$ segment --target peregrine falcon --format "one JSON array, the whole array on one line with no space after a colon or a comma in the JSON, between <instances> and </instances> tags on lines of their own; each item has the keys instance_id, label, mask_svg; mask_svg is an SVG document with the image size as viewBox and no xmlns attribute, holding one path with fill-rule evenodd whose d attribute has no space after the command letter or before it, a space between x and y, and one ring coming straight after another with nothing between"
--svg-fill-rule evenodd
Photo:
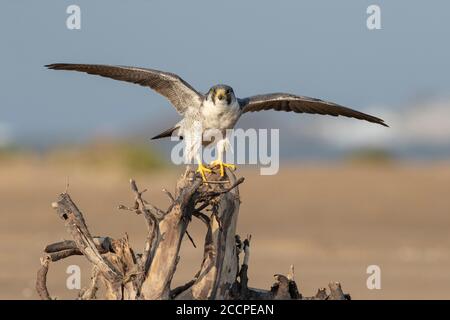
<instances>
[{"instance_id":1,"label":"peregrine falcon","mask_svg":"<svg viewBox=\"0 0 450 320\"><path fill-rule=\"evenodd\" d=\"M203 141L203 132L210 129L220 130L224 132L228 129L232 129L243 113L268 110L350 117L386 126L384 120L331 102L324 101L319 99L285 93L276 93L257 95L241 99L236 97L232 87L225 85L215 85L205 94L200 93L176 74L151 69L121 66L90 64L72 64L60 63L47 65L48 69L78 71L133 83L148 87L167 98L175 108L184 118L171 128L151 139L156 139L170 136L175 134L182 138L188 136L192 136L196 134L198 127L200 127L200 145L209 143ZM217 146L218 159L212 162L209 168L202 163L199 145L194 143L192 138L186 145L189 160L197 159L199 172L203 180L207 182L205 173L210 172L212 168L219 167L221 176L224 176L224 167L235 169L235 165L223 163L223 155L229 142L225 134L222 139L214 142Z\"/></svg>"}]
</instances>

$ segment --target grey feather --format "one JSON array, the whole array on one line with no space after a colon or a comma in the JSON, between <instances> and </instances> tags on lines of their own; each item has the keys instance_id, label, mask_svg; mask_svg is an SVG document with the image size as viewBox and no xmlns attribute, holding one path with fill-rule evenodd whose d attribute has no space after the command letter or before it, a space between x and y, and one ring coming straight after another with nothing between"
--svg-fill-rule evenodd
<instances>
[{"instance_id":1,"label":"grey feather","mask_svg":"<svg viewBox=\"0 0 450 320\"><path fill-rule=\"evenodd\" d=\"M217 85L212 87L206 95L202 95L185 81L175 74L156 70L132 67L90 64L47 64L48 69L78 71L133 83L148 87L167 98L183 117L175 126L152 138L157 139L170 136L176 131L177 135L185 139L185 147L184 154L187 161L201 155L201 145L215 144L217 141L204 141L204 131L210 129L220 130L223 134L228 129L234 128L242 113L266 110L284 111L289 112L318 114L349 117L364 120L386 126L384 120L334 103L313 98L283 93L277 93L254 96L242 99L236 98L232 88L225 85ZM220 144L219 157L223 154L228 139L224 134Z\"/></svg>"},{"instance_id":2,"label":"grey feather","mask_svg":"<svg viewBox=\"0 0 450 320\"><path fill-rule=\"evenodd\" d=\"M184 114L187 108L192 107L199 108L204 97L185 81L175 74L151 69L139 68L123 66L101 65L93 64L76 64L58 63L54 64L46 65L47 68L55 70L63 70L84 72L90 74L111 78L117 80L129 82L149 87L165 97L169 100L179 113Z\"/></svg>"},{"instance_id":3,"label":"grey feather","mask_svg":"<svg viewBox=\"0 0 450 320\"><path fill-rule=\"evenodd\" d=\"M176 126L169 129L168 129L161 133L156 136L152 137L151 140L159 139L162 138L171 137L174 132L180 128L179 126Z\"/></svg>"},{"instance_id":4,"label":"grey feather","mask_svg":"<svg viewBox=\"0 0 450 320\"><path fill-rule=\"evenodd\" d=\"M273 93L271 94L258 95L242 99L238 99L240 105L243 113L267 110L272 110L301 113L318 114L336 116L342 116L364 120L382 125L388 127L384 120L346 107L330 102L325 101L318 99L303 96L299 96L285 93Z\"/></svg>"}]
</instances>

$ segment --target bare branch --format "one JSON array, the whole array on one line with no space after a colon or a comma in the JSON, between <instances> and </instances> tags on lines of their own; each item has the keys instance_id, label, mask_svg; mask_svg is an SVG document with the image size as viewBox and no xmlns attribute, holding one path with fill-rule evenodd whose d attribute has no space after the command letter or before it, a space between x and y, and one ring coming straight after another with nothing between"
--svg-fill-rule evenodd
<instances>
[{"instance_id":1,"label":"bare branch","mask_svg":"<svg viewBox=\"0 0 450 320\"><path fill-rule=\"evenodd\" d=\"M100 275L98 268L95 265L92 269L90 285L86 288L82 290L81 289L79 296L81 300L91 300L96 298L96 294L98 290L99 275Z\"/></svg>"},{"instance_id":2,"label":"bare branch","mask_svg":"<svg viewBox=\"0 0 450 320\"><path fill-rule=\"evenodd\" d=\"M242 242L236 232L240 201L238 186L243 182L244 178L237 179L233 172L226 167L227 181L217 173L210 174L207 185L188 167L177 183L174 195L165 189L162 190L169 198L171 202L167 210L163 211L145 200L142 195L146 190L140 191L135 181L131 179L130 186L134 196L134 202L132 206L119 205L119 209L130 211L145 217L148 229L143 253L135 253L129 243L128 235L118 240L107 237L92 237L81 212L66 192L60 195L57 202L52 204L65 225L73 240L66 240L46 246L41 261L41 267L37 274L36 289L41 299L51 299L46 282L50 263L75 255L84 255L92 265L91 281L87 287L80 291L79 299L88 300L96 298L100 283L105 284L104 298L109 299L292 299L319 300L339 300L350 299L349 294L344 294L339 283L333 282L329 284L330 294L324 289L320 289L314 297L304 297L300 294L295 279L293 265L286 276L275 274L275 282L270 290L257 289L249 287L248 268L249 270L251 234ZM185 234L196 248L194 240L187 230L193 215L207 226L204 243L203 258L200 269L191 281L172 290L171 285L180 257L181 243ZM241 267L239 265L239 256L243 254Z\"/></svg>"},{"instance_id":3,"label":"bare branch","mask_svg":"<svg viewBox=\"0 0 450 320\"><path fill-rule=\"evenodd\" d=\"M206 215L201 212L196 210L191 214L200 220L207 225L209 225L210 222L210 218Z\"/></svg>"},{"instance_id":4,"label":"bare branch","mask_svg":"<svg viewBox=\"0 0 450 320\"><path fill-rule=\"evenodd\" d=\"M194 248L198 248L197 247L192 237L187 230L185 231L188 238L192 244Z\"/></svg>"},{"instance_id":5,"label":"bare branch","mask_svg":"<svg viewBox=\"0 0 450 320\"><path fill-rule=\"evenodd\" d=\"M77 207L68 194L60 194L58 201L52 205L56 210L60 218L64 220L66 228L72 236L78 248L91 263L97 266L100 271L109 281L114 282L121 281L121 274L116 270L106 261L102 257L96 246L96 245L87 227L81 211Z\"/></svg>"},{"instance_id":6,"label":"bare branch","mask_svg":"<svg viewBox=\"0 0 450 320\"><path fill-rule=\"evenodd\" d=\"M47 275L49 267L50 262L50 258L47 256L40 258L41 264L41 268L38 270L36 284L36 288L37 292L41 298L41 299L46 300L51 300L50 294L49 294L46 283L47 281Z\"/></svg>"},{"instance_id":7,"label":"bare branch","mask_svg":"<svg viewBox=\"0 0 450 320\"><path fill-rule=\"evenodd\" d=\"M169 191L164 188L161 190L168 196L171 201L171 202L175 202L175 198L173 196Z\"/></svg>"},{"instance_id":8,"label":"bare branch","mask_svg":"<svg viewBox=\"0 0 450 320\"><path fill-rule=\"evenodd\" d=\"M244 182L245 178L241 177L228 188L222 189L224 190L210 192L205 194L200 197L199 197L198 201L209 201L214 198L223 194L225 194L229 192L235 188L239 185Z\"/></svg>"},{"instance_id":9,"label":"bare branch","mask_svg":"<svg viewBox=\"0 0 450 320\"><path fill-rule=\"evenodd\" d=\"M143 201L142 194L144 193L148 190L146 189L142 190L144 191L139 191L139 190L135 181L136 180L130 179L130 182L131 188L135 195L135 201L137 202L139 207L137 209L141 208L140 209L145 215L148 220L150 220L152 215L157 221L161 220L164 216L165 212L157 208L144 200Z\"/></svg>"}]
</instances>

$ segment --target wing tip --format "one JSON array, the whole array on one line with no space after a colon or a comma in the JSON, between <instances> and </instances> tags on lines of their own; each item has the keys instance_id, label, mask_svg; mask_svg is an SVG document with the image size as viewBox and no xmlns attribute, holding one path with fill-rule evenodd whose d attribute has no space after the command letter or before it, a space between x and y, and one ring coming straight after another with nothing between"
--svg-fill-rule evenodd
<instances>
[{"instance_id":1,"label":"wing tip","mask_svg":"<svg viewBox=\"0 0 450 320\"><path fill-rule=\"evenodd\" d=\"M390 128L390 126L388 124L387 125L383 119L376 118L378 119L374 122L385 127Z\"/></svg>"},{"instance_id":2,"label":"wing tip","mask_svg":"<svg viewBox=\"0 0 450 320\"><path fill-rule=\"evenodd\" d=\"M171 137L175 130L179 129L179 126L175 126L175 127L170 128L159 134L151 138L151 140L154 140L167 137Z\"/></svg>"},{"instance_id":3,"label":"wing tip","mask_svg":"<svg viewBox=\"0 0 450 320\"><path fill-rule=\"evenodd\" d=\"M375 123L381 125L385 127L390 128L390 126L383 121L385 120L380 119L374 122Z\"/></svg>"},{"instance_id":4,"label":"wing tip","mask_svg":"<svg viewBox=\"0 0 450 320\"><path fill-rule=\"evenodd\" d=\"M44 65L45 68L53 70L57 70L62 68L63 67L67 65L68 64L60 63L52 63L54 64L50 64Z\"/></svg>"}]
</instances>

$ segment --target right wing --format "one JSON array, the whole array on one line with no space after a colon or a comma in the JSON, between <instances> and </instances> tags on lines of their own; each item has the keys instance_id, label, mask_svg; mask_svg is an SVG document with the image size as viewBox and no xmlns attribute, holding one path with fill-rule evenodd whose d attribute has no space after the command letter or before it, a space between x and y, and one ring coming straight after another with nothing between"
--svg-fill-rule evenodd
<instances>
[{"instance_id":1,"label":"right wing","mask_svg":"<svg viewBox=\"0 0 450 320\"><path fill-rule=\"evenodd\" d=\"M59 63L55 64L46 65L47 68L55 70L63 70L84 72L90 74L111 78L117 80L125 81L149 87L165 97L169 100L179 113L183 114L188 107L195 107L199 108L203 99L203 95L199 93L185 81L176 74L150 69L120 66L89 64L73 64Z\"/></svg>"}]
</instances>

